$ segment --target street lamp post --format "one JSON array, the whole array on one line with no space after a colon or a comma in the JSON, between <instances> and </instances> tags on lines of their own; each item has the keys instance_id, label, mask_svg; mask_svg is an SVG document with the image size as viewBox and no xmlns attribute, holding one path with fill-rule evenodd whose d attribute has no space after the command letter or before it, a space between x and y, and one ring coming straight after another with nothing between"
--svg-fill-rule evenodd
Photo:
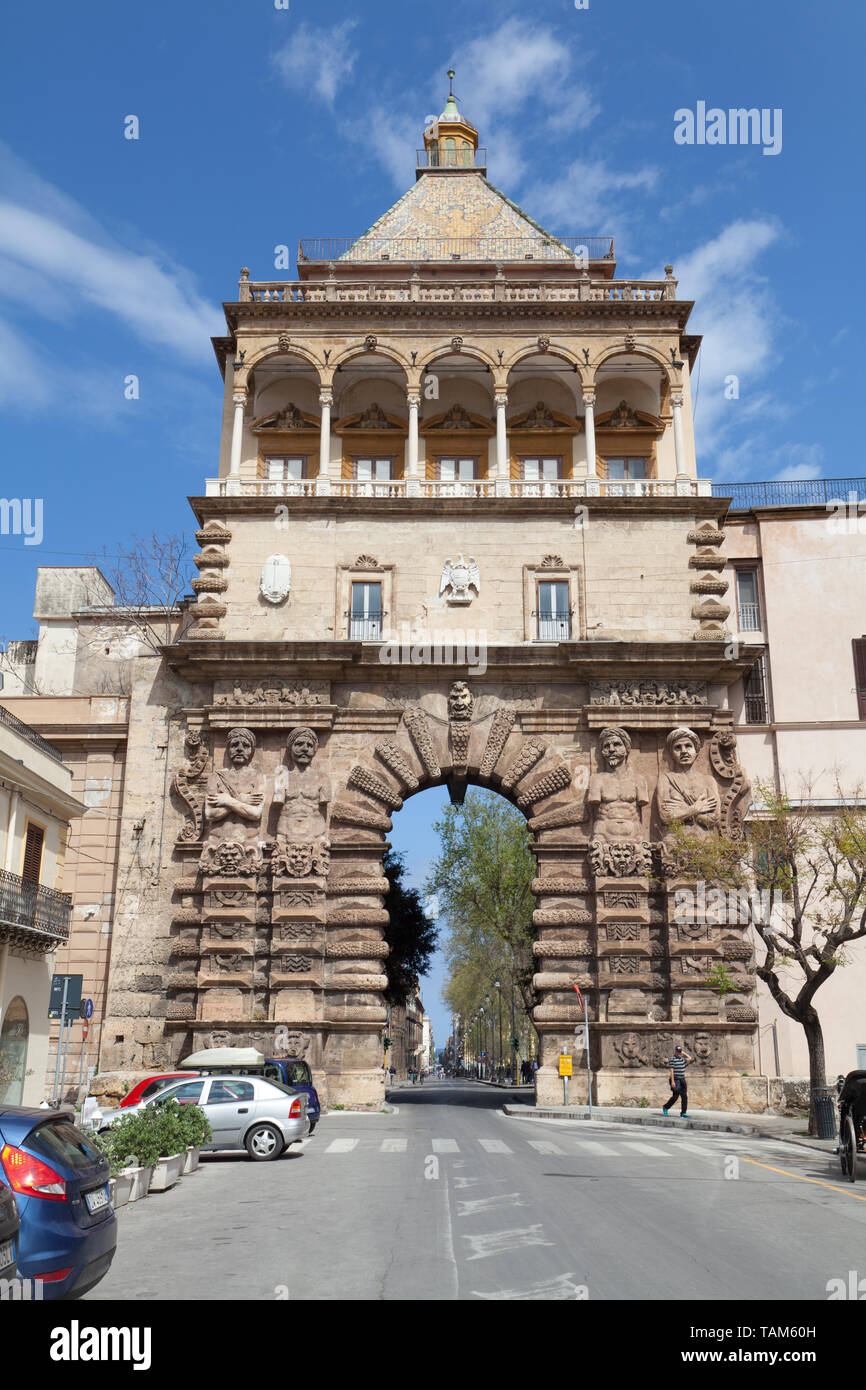
<instances>
[{"instance_id":1,"label":"street lamp post","mask_svg":"<svg viewBox=\"0 0 866 1390\"><path fill-rule=\"evenodd\" d=\"M490 997L489 993L485 995L485 1001L487 1008L487 1018L489 1025L491 1037L490 1054L491 1062L490 1075L491 1080L495 1066L495 1037L494 1020L490 1002Z\"/></svg>"},{"instance_id":2,"label":"street lamp post","mask_svg":"<svg viewBox=\"0 0 866 1390\"><path fill-rule=\"evenodd\" d=\"M479 1008L479 1012L481 1024L481 1029L482 1045L480 1050L482 1055L481 1062L481 1078L483 1079L484 1075L485 1063L484 1053L486 1052L486 1019L484 1018L485 1010L483 1004Z\"/></svg>"},{"instance_id":3,"label":"street lamp post","mask_svg":"<svg viewBox=\"0 0 866 1390\"><path fill-rule=\"evenodd\" d=\"M514 1085L519 1084L518 1069L517 1036L515 1029L515 1011L514 988L514 980L512 975L511 986L511 1044L513 1063L512 1062L513 1079Z\"/></svg>"},{"instance_id":4,"label":"street lamp post","mask_svg":"<svg viewBox=\"0 0 866 1390\"><path fill-rule=\"evenodd\" d=\"M496 979L494 983L497 991L498 1003L498 1020L499 1042L499 1065L500 1073L504 1071L503 1047L502 1028L502 1004L500 980Z\"/></svg>"}]
</instances>

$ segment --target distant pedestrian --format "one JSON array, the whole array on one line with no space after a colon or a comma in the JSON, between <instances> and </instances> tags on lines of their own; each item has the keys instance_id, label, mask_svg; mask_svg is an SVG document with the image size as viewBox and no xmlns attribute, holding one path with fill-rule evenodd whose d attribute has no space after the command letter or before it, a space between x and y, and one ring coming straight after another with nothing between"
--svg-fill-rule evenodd
<instances>
[{"instance_id":1,"label":"distant pedestrian","mask_svg":"<svg viewBox=\"0 0 866 1390\"><path fill-rule=\"evenodd\" d=\"M680 1044L675 1046L673 1055L669 1061L669 1079L672 1093L670 1099L663 1107L663 1113L667 1118L670 1107L679 1099L681 1103L681 1118L688 1118L687 1098L686 1066L694 1060L685 1052Z\"/></svg>"}]
</instances>

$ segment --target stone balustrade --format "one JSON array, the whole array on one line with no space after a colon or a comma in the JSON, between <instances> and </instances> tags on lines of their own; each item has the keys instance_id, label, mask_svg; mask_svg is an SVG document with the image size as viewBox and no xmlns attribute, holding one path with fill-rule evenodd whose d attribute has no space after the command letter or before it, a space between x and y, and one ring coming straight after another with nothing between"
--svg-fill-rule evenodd
<instances>
[{"instance_id":1,"label":"stone balustrade","mask_svg":"<svg viewBox=\"0 0 866 1390\"><path fill-rule=\"evenodd\" d=\"M503 498L517 500L537 498L576 498L590 496L616 498L695 496L712 496L712 482L707 479L654 479L612 480L590 477L540 482L505 479L482 479L459 481L432 480L413 478L371 482L323 477L300 480L277 480L226 476L205 481L205 496L233 496L285 498L321 496L393 499L400 498Z\"/></svg>"}]
</instances>

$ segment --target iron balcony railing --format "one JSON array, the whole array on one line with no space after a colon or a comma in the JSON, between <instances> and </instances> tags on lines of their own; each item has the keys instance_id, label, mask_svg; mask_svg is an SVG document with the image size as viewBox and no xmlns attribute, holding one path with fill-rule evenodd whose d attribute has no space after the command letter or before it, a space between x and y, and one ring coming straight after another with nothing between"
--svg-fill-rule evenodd
<instances>
[{"instance_id":1,"label":"iron balcony railing","mask_svg":"<svg viewBox=\"0 0 866 1390\"><path fill-rule=\"evenodd\" d=\"M59 749L41 737L35 730L4 707L0 705L0 722L18 733L34 746L55 759L62 761L62 754Z\"/></svg>"},{"instance_id":2,"label":"iron balcony railing","mask_svg":"<svg viewBox=\"0 0 866 1390\"><path fill-rule=\"evenodd\" d=\"M731 497L731 510L747 510L757 507L767 507L805 505L841 506L866 499L866 478L849 478L779 481L727 484L713 482L712 487L713 496Z\"/></svg>"},{"instance_id":3,"label":"iron balcony railing","mask_svg":"<svg viewBox=\"0 0 866 1390\"><path fill-rule=\"evenodd\" d=\"M361 618L351 617L349 624L349 640L359 640L363 641L380 640L382 635L382 622L381 617L365 617Z\"/></svg>"},{"instance_id":4,"label":"iron balcony railing","mask_svg":"<svg viewBox=\"0 0 866 1390\"><path fill-rule=\"evenodd\" d=\"M740 603L738 607L738 626L740 631L753 631L760 630L761 624L759 605L750 603Z\"/></svg>"},{"instance_id":5,"label":"iron balcony railing","mask_svg":"<svg viewBox=\"0 0 866 1390\"><path fill-rule=\"evenodd\" d=\"M541 231L537 235L537 250L529 249L525 238L496 237L478 238L405 237L303 238L299 240L298 262L325 263L335 261L382 261L409 262L466 260L471 261L579 260L608 261L614 259L613 237L589 236L547 237Z\"/></svg>"},{"instance_id":6,"label":"iron balcony railing","mask_svg":"<svg viewBox=\"0 0 866 1390\"><path fill-rule=\"evenodd\" d=\"M475 151L468 145L456 147L434 145L429 149L416 149L416 168L421 169L448 168L472 168L484 170L487 165L487 148L479 148Z\"/></svg>"},{"instance_id":7,"label":"iron balcony railing","mask_svg":"<svg viewBox=\"0 0 866 1390\"><path fill-rule=\"evenodd\" d=\"M571 639L571 622L569 616L561 617L545 617L538 618L538 641L566 641Z\"/></svg>"},{"instance_id":8,"label":"iron balcony railing","mask_svg":"<svg viewBox=\"0 0 866 1390\"><path fill-rule=\"evenodd\" d=\"M70 895L27 881L17 875L5 870L0 870L0 926L18 927L53 941L64 942L69 940L72 900Z\"/></svg>"}]
</instances>

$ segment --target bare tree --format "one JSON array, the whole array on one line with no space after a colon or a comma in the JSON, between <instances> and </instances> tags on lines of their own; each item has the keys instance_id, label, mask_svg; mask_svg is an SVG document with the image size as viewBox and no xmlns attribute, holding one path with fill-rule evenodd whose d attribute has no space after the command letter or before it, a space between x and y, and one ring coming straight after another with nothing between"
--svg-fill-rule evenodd
<instances>
[{"instance_id":1,"label":"bare tree","mask_svg":"<svg viewBox=\"0 0 866 1390\"><path fill-rule=\"evenodd\" d=\"M181 635L182 601L189 588L192 572L189 542L184 535L160 536L153 532L149 537L133 536L132 544L111 555L105 550L102 566L115 593L118 622L132 632L153 652L158 654L160 647Z\"/></svg>"},{"instance_id":2,"label":"bare tree","mask_svg":"<svg viewBox=\"0 0 866 1390\"><path fill-rule=\"evenodd\" d=\"M811 1093L809 1133L817 1133L815 1090L826 1085L824 1036L814 998L823 984L847 962L851 943L866 936L866 805L860 796L845 798L839 788L836 810L824 811L814 805L805 787L803 797L794 801L769 786L757 785L745 839L735 840L714 833L703 838L679 828L676 847L680 872L725 890L735 890L738 919L752 924L760 944L755 969L780 1011L803 1027L808 1049Z\"/></svg>"}]
</instances>

